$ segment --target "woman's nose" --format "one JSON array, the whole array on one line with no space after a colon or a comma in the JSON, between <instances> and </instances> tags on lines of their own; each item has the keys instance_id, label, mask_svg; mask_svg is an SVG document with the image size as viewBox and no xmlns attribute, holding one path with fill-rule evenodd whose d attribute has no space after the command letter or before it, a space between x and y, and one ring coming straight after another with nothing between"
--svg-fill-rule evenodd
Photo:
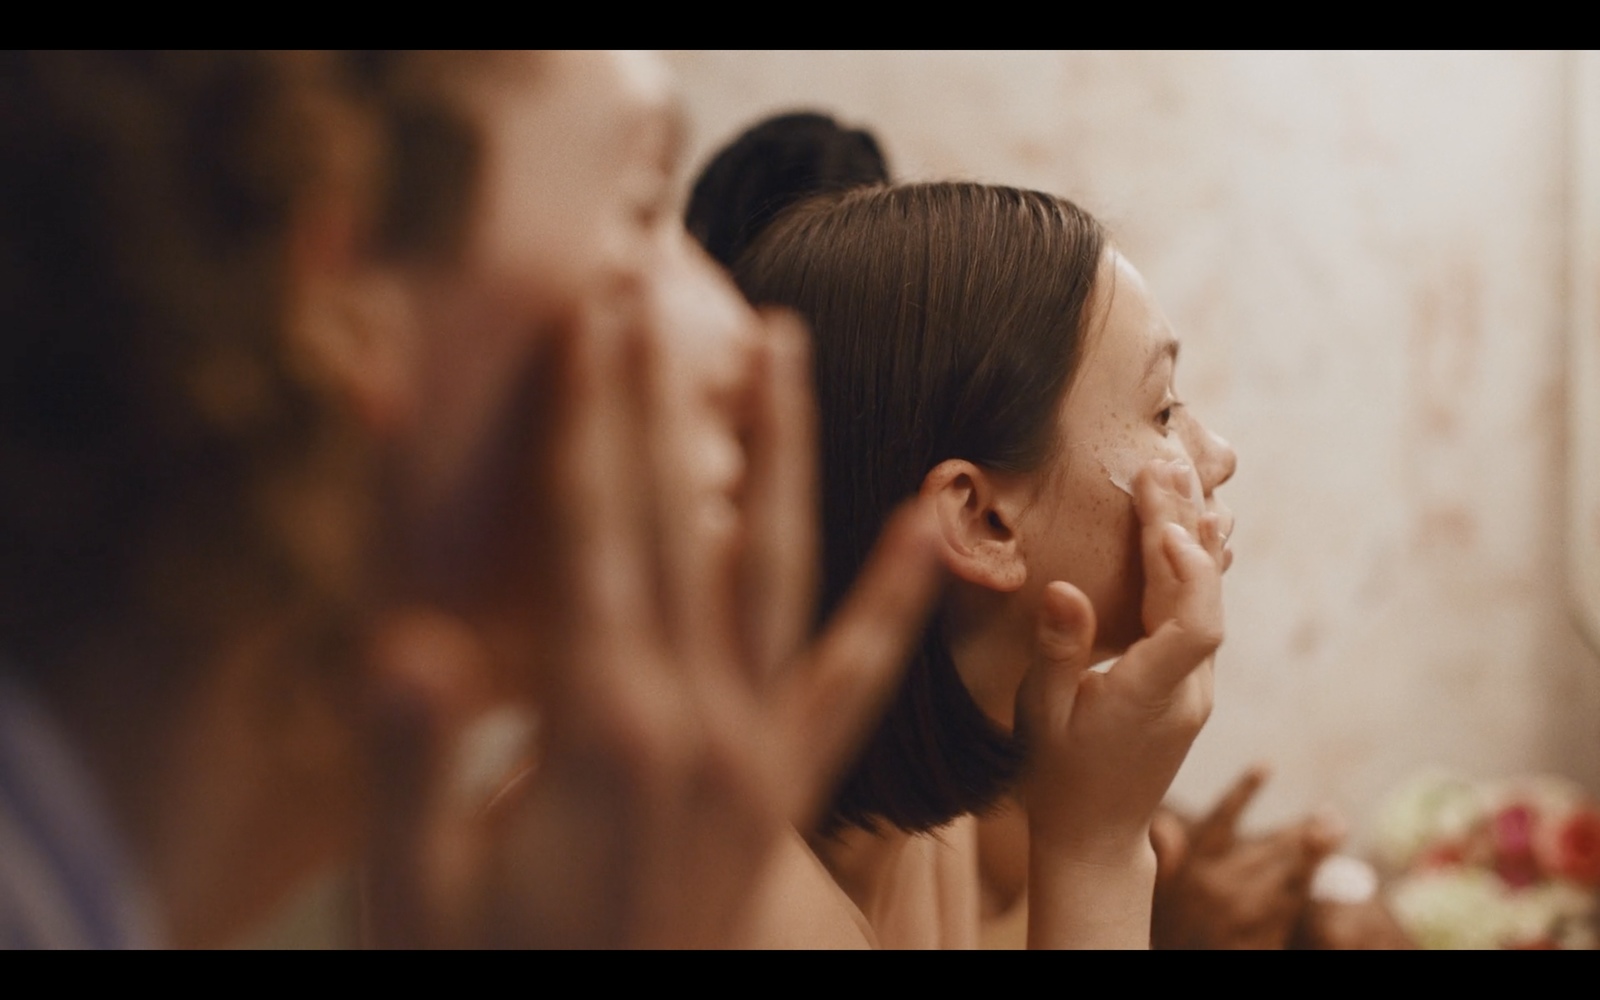
<instances>
[{"instance_id":1,"label":"woman's nose","mask_svg":"<svg viewBox=\"0 0 1600 1000\"><path fill-rule=\"evenodd\" d=\"M1233 477L1237 466L1237 454L1228 441L1212 432L1195 418L1189 422L1189 432L1186 443L1203 488L1208 495L1215 489Z\"/></svg>"}]
</instances>

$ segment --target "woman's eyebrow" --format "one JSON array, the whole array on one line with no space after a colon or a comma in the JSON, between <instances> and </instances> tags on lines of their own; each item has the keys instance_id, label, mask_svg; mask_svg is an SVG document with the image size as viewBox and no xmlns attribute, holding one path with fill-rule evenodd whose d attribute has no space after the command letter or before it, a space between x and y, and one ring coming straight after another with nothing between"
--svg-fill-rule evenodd
<instances>
[{"instance_id":1,"label":"woman's eyebrow","mask_svg":"<svg viewBox=\"0 0 1600 1000\"><path fill-rule=\"evenodd\" d=\"M1153 375L1164 359L1169 359L1175 367L1177 361L1181 344L1174 338L1169 338L1160 344L1150 357L1140 380L1141 385L1148 381Z\"/></svg>"}]
</instances>

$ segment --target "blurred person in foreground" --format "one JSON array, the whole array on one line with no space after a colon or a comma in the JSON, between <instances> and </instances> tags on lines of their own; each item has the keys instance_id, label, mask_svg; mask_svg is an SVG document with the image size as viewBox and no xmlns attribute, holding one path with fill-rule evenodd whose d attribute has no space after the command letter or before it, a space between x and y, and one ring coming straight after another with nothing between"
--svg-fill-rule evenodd
<instances>
[{"instance_id":1,"label":"blurred person in foreground","mask_svg":"<svg viewBox=\"0 0 1600 1000\"><path fill-rule=\"evenodd\" d=\"M712 945L729 941L748 907L749 883L779 840L812 823L863 729L871 723L937 583L924 515L909 509L889 527L873 571L820 639L807 647L813 570L813 462L804 336L786 319L756 317L690 245L666 208L679 127L666 74L653 57L602 53L501 54L13 53L0 60L0 297L8 320L0 344L0 549L0 948L226 945L326 864L364 854L371 940L389 946ZM493 802L461 781L461 738L487 709L512 703L536 718L535 769Z\"/></svg>"}]
</instances>

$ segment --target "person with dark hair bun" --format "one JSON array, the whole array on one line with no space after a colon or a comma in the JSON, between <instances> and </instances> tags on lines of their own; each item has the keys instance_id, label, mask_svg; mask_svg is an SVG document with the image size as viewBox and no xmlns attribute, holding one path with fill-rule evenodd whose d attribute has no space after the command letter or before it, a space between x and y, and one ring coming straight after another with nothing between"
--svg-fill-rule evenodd
<instances>
[{"instance_id":1,"label":"person with dark hair bun","mask_svg":"<svg viewBox=\"0 0 1600 1000\"><path fill-rule=\"evenodd\" d=\"M716 261L731 269L746 246L784 209L807 196L867 185L888 183L891 175L886 157L875 135L865 129L847 128L825 113L803 111L771 116L747 129L712 157L695 182L686 211L686 227Z\"/></svg>"}]
</instances>

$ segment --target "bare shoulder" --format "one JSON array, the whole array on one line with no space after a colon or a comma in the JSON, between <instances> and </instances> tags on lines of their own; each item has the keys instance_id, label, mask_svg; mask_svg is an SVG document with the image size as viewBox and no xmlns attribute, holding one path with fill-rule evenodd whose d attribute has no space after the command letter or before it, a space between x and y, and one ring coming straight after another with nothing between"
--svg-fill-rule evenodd
<instances>
[{"instance_id":1,"label":"bare shoulder","mask_svg":"<svg viewBox=\"0 0 1600 1000\"><path fill-rule=\"evenodd\" d=\"M763 874L755 899L744 945L760 949L868 949L877 947L876 935L862 914L797 832L784 837Z\"/></svg>"}]
</instances>

